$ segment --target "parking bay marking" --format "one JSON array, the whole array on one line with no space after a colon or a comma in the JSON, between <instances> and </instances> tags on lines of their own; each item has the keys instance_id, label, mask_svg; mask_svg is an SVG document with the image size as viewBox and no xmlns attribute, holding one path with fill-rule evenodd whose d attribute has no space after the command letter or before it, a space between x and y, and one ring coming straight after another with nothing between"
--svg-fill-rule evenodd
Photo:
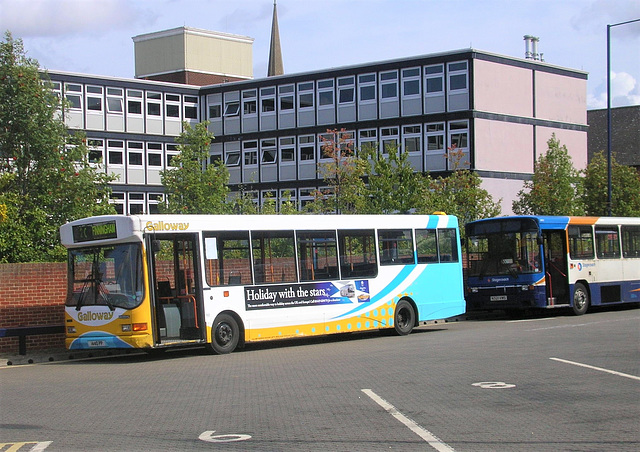
<instances>
[{"instance_id":1,"label":"parking bay marking","mask_svg":"<svg viewBox=\"0 0 640 452\"><path fill-rule=\"evenodd\" d=\"M25 442L4 443L0 443L0 450L4 450L6 452L16 452L21 450L23 446L34 445L29 449L24 449L25 451L34 452L39 452L45 450L53 441L23 441ZM10 447L8 449L4 449L5 445Z\"/></svg>"},{"instance_id":2,"label":"parking bay marking","mask_svg":"<svg viewBox=\"0 0 640 452\"><path fill-rule=\"evenodd\" d=\"M576 362L571 361L552 357L548 359L550 359L555 361L573 365L603 372L609 373L615 375L640 381L640 377L620 372L598 367Z\"/></svg>"},{"instance_id":3,"label":"parking bay marking","mask_svg":"<svg viewBox=\"0 0 640 452\"><path fill-rule=\"evenodd\" d=\"M449 446L434 435L400 412L392 405L369 389L362 389L363 394L364 393L389 413L428 443L433 448L440 452L452 452L455 450Z\"/></svg>"}]
</instances>

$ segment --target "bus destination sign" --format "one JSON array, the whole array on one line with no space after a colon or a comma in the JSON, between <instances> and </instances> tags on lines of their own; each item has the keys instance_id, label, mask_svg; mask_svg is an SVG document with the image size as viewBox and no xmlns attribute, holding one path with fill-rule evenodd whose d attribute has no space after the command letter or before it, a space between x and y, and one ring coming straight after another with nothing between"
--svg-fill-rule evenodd
<instances>
[{"instance_id":1,"label":"bus destination sign","mask_svg":"<svg viewBox=\"0 0 640 452\"><path fill-rule=\"evenodd\" d=\"M117 238L116 222L114 221L110 221L73 226L73 238L75 243L107 239Z\"/></svg>"}]
</instances>

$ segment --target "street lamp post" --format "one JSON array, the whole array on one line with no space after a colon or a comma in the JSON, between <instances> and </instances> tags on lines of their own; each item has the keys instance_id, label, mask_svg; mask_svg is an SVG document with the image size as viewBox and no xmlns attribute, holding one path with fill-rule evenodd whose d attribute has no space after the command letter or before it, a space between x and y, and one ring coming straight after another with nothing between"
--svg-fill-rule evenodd
<instances>
[{"instance_id":1,"label":"street lamp post","mask_svg":"<svg viewBox=\"0 0 640 452\"><path fill-rule=\"evenodd\" d=\"M612 217L612 133L611 118L612 114L611 109L611 86L610 55L610 31L612 27L619 26L640 21L640 19L636 19L619 23L607 25L607 215Z\"/></svg>"}]
</instances>

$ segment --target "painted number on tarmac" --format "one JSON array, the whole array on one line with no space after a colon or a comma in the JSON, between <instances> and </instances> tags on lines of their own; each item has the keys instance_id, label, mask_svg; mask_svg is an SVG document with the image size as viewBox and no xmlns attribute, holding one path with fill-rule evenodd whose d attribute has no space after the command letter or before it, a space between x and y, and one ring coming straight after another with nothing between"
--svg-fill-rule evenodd
<instances>
[{"instance_id":1,"label":"painted number on tarmac","mask_svg":"<svg viewBox=\"0 0 640 452\"><path fill-rule=\"evenodd\" d=\"M250 435L242 434L224 434L214 435L215 430L203 432L199 437L200 440L208 442L219 443L242 441L250 439L251 437Z\"/></svg>"},{"instance_id":2,"label":"painted number on tarmac","mask_svg":"<svg viewBox=\"0 0 640 452\"><path fill-rule=\"evenodd\" d=\"M489 381L485 382L480 382L472 384L472 386L481 387L479 388L488 389L499 389L512 388L516 386L515 384L510 384L503 382L492 381Z\"/></svg>"}]
</instances>

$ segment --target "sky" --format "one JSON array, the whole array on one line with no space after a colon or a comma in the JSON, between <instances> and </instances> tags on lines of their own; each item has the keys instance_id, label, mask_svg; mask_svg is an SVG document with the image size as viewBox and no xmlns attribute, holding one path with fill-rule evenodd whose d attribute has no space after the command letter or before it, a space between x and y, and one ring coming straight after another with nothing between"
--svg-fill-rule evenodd
<instances>
[{"instance_id":1,"label":"sky","mask_svg":"<svg viewBox=\"0 0 640 452\"><path fill-rule=\"evenodd\" d=\"M278 20L285 75L372 62L472 48L505 56L523 58L525 51L524 34L539 37L538 49L549 64L588 72L587 105L588 110L606 108L607 26L640 19L640 0L277 0ZM183 26L253 37L254 78L264 78L267 71L273 0L0 0L0 30L23 40L27 56L34 58L46 69L96 75L134 78L134 36ZM611 26L610 50L612 107L640 105L640 22Z\"/></svg>"}]
</instances>

